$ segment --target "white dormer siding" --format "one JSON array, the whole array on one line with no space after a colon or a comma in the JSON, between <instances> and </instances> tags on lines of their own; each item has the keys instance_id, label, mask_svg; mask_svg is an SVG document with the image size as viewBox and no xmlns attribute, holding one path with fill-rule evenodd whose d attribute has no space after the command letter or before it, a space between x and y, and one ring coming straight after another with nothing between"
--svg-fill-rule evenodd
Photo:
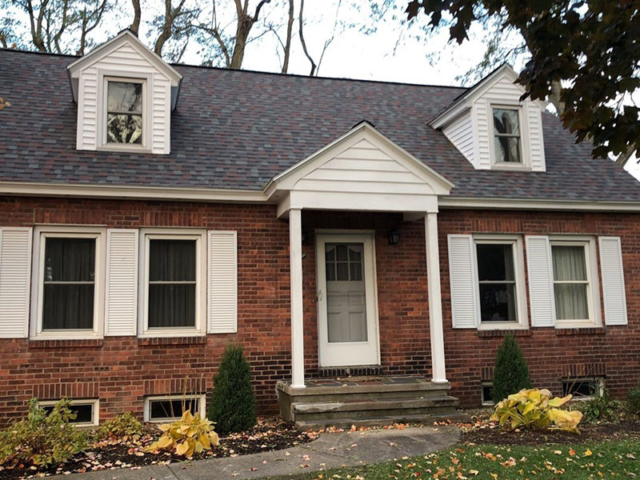
<instances>
[{"instance_id":1,"label":"white dormer siding","mask_svg":"<svg viewBox=\"0 0 640 480\"><path fill-rule=\"evenodd\" d=\"M126 31L69 66L69 70L75 97L78 105L77 128L77 150L100 150L166 154L170 153L171 110L174 106L181 77L175 70L150 51L130 32ZM137 144L107 142L106 130L108 82L142 83L142 141Z\"/></svg>"},{"instance_id":2,"label":"white dormer siding","mask_svg":"<svg viewBox=\"0 0 640 480\"><path fill-rule=\"evenodd\" d=\"M525 93L524 88L515 82L517 75L509 66L505 65L489 76L458 100L431 122L431 126L442 130L445 135L473 166L477 169L546 171L542 125L542 115L543 107L541 102L529 100L520 101L520 97ZM520 162L500 162L494 147L494 124L493 113L496 108L518 111L519 133L519 148Z\"/></svg>"}]
</instances>

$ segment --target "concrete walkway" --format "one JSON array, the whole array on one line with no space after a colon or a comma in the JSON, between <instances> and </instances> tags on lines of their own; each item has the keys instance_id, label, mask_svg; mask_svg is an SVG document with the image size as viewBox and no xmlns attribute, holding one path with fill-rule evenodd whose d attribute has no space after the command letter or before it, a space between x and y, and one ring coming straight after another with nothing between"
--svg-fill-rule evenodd
<instances>
[{"instance_id":1,"label":"concrete walkway","mask_svg":"<svg viewBox=\"0 0 640 480\"><path fill-rule=\"evenodd\" d=\"M188 480L251 479L286 476L313 472L332 468L384 462L397 458L420 455L436 451L453 445L458 441L460 434L458 429L452 426L363 431L365 432L325 433L313 442L284 450L235 457L176 463L165 466L149 466L138 470L122 469L71 475L74 480Z\"/></svg>"}]
</instances>

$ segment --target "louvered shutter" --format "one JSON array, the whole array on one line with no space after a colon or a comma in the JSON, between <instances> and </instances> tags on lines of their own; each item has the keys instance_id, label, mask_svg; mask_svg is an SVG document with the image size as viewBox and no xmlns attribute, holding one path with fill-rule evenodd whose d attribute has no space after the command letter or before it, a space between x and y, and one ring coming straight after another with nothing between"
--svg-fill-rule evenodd
<instances>
[{"instance_id":1,"label":"louvered shutter","mask_svg":"<svg viewBox=\"0 0 640 480\"><path fill-rule=\"evenodd\" d=\"M105 336L129 336L136 335L138 278L138 242L139 234L137 229L108 229L107 234L106 298L105 297L106 310L105 315L106 323Z\"/></svg>"},{"instance_id":2,"label":"louvered shutter","mask_svg":"<svg viewBox=\"0 0 640 480\"><path fill-rule=\"evenodd\" d=\"M621 248L620 237L599 237L600 262L602 272L603 294L604 299L605 321L605 325L627 325L627 312L624 275Z\"/></svg>"},{"instance_id":3,"label":"louvered shutter","mask_svg":"<svg viewBox=\"0 0 640 480\"><path fill-rule=\"evenodd\" d=\"M478 323L476 281L473 248L473 240L471 235L448 235L449 271L451 290L451 301L453 328L476 328Z\"/></svg>"},{"instance_id":4,"label":"louvered shutter","mask_svg":"<svg viewBox=\"0 0 640 480\"><path fill-rule=\"evenodd\" d=\"M237 333L237 231L209 231L209 246L208 250L209 260L208 283L209 333Z\"/></svg>"},{"instance_id":5,"label":"louvered shutter","mask_svg":"<svg viewBox=\"0 0 640 480\"><path fill-rule=\"evenodd\" d=\"M0 229L0 338L26 338L28 334L29 305L30 297L32 246L32 228L7 227Z\"/></svg>"},{"instance_id":6,"label":"louvered shutter","mask_svg":"<svg viewBox=\"0 0 640 480\"><path fill-rule=\"evenodd\" d=\"M551 327L555 325L555 307L553 285L553 274L551 252L548 236L526 236L527 255L527 259L529 282L529 290L531 309L531 322L533 327Z\"/></svg>"}]
</instances>

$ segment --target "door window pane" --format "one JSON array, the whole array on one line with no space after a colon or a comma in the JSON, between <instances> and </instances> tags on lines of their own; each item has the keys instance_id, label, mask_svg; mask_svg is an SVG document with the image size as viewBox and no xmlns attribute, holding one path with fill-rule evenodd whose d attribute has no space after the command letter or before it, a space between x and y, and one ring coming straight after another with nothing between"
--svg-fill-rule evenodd
<instances>
[{"instance_id":1,"label":"door window pane","mask_svg":"<svg viewBox=\"0 0 640 480\"><path fill-rule=\"evenodd\" d=\"M589 286L586 264L585 248L581 246L567 246L553 245L552 250L554 281L554 291L556 310L556 319L561 320L589 320L588 294Z\"/></svg>"},{"instance_id":2,"label":"door window pane","mask_svg":"<svg viewBox=\"0 0 640 480\"><path fill-rule=\"evenodd\" d=\"M95 239L79 238L45 238L45 245L42 326L43 330L93 329L95 286L95 253L96 243Z\"/></svg>"},{"instance_id":3,"label":"door window pane","mask_svg":"<svg viewBox=\"0 0 640 480\"><path fill-rule=\"evenodd\" d=\"M479 290L481 317L481 321L517 321L516 285L514 263L513 244L483 244L476 244L478 268Z\"/></svg>"},{"instance_id":4,"label":"door window pane","mask_svg":"<svg viewBox=\"0 0 640 480\"><path fill-rule=\"evenodd\" d=\"M107 143L114 143L137 144L142 144L142 104L143 86L141 83L123 82L116 82L108 81L107 110Z\"/></svg>"},{"instance_id":5,"label":"door window pane","mask_svg":"<svg viewBox=\"0 0 640 480\"><path fill-rule=\"evenodd\" d=\"M151 239L149 243L149 283L148 328L177 327L195 327L196 289L196 240L155 240Z\"/></svg>"}]
</instances>

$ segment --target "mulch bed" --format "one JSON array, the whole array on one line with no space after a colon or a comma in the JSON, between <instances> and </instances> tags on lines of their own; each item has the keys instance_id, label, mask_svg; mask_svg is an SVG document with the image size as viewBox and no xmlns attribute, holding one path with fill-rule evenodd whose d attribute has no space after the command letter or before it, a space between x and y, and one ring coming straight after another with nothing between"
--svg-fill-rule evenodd
<instances>
[{"instance_id":1,"label":"mulch bed","mask_svg":"<svg viewBox=\"0 0 640 480\"><path fill-rule=\"evenodd\" d=\"M91 471L114 470L121 468L138 469L146 465L175 463L187 458L169 453L154 454L145 452L145 448L156 440L162 434L155 425L146 425L140 439L133 441L105 441L98 443L64 463L46 468L39 468L29 465L19 465L12 469L0 467L0 479L16 479L75 473L83 473ZM220 446L193 456L192 460L229 457L284 449L313 441L318 435L313 432L301 432L291 423L285 422L278 418L262 418L254 429L220 439Z\"/></svg>"}]
</instances>

